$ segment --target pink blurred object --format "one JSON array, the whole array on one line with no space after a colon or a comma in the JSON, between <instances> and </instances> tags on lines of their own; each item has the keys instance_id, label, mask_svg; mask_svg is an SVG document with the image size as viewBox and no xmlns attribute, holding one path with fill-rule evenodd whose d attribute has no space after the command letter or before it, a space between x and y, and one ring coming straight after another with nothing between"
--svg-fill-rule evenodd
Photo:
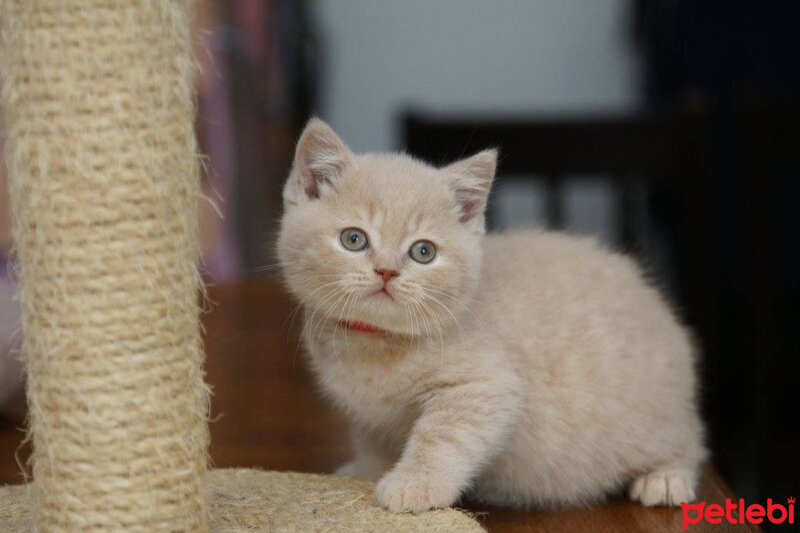
<instances>
[{"instance_id":1,"label":"pink blurred object","mask_svg":"<svg viewBox=\"0 0 800 533\"><path fill-rule=\"evenodd\" d=\"M21 337L21 328L19 303L13 298L16 291L16 286L5 278L0 278L0 412L7 414L18 415L18 406L24 386L22 375L22 366L17 357L17 353Z\"/></svg>"}]
</instances>

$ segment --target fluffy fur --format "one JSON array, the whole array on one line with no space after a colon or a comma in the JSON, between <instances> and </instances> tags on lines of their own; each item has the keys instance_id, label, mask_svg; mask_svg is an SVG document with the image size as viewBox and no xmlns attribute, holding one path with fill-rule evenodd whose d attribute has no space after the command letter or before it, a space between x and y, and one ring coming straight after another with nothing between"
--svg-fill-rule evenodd
<instances>
[{"instance_id":1,"label":"fluffy fur","mask_svg":"<svg viewBox=\"0 0 800 533\"><path fill-rule=\"evenodd\" d=\"M601 248L594 240L532 230L484 236L484 208L495 169L496 152L486 151L439 170L404 155L353 154L326 124L316 119L309 123L298 144L294 165L284 190L285 210L278 246L286 284L305 309L303 340L322 389L351 419L355 457L339 473L377 481L376 500L393 511L418 511L453 505L465 493L501 505L567 506L589 504L623 488L645 505L673 505L692 500L704 452L702 425L697 412L695 372L690 337L632 260ZM360 252L347 251L340 241L341 231L354 226L366 232L370 247ZM421 238L434 243L437 253L432 263L420 264L409 258L409 246ZM379 335L342 328L342 320L364 322L384 330ZM376 268L399 272L385 286L391 297L377 293L385 284Z\"/></svg>"}]
</instances>

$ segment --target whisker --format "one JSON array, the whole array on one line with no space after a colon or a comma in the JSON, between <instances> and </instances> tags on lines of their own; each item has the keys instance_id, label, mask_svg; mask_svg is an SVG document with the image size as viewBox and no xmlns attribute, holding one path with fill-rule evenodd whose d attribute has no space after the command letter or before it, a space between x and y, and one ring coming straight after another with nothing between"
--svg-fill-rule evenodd
<instances>
[{"instance_id":1,"label":"whisker","mask_svg":"<svg viewBox=\"0 0 800 533\"><path fill-rule=\"evenodd\" d=\"M441 307L444 311L448 313L453 320L455 325L459 330L463 340L464 332L463 327L458 319L448 306L441 302L435 297L427 293L426 297Z\"/></svg>"},{"instance_id":2,"label":"whisker","mask_svg":"<svg viewBox=\"0 0 800 533\"><path fill-rule=\"evenodd\" d=\"M408 318L408 322L411 327L411 332L408 336L408 354L410 354L413 347L414 332L413 325L413 320L410 311L410 307L408 303L404 302L401 304L403 305L404 313Z\"/></svg>"},{"instance_id":3,"label":"whisker","mask_svg":"<svg viewBox=\"0 0 800 533\"><path fill-rule=\"evenodd\" d=\"M413 335L412 339L410 349L413 349L413 341L417 339L417 349L419 349L419 339L421 335L421 328L419 323L417 320L417 316L415 311L413 307L409 304L408 308L412 318L411 321Z\"/></svg>"},{"instance_id":4,"label":"whisker","mask_svg":"<svg viewBox=\"0 0 800 533\"><path fill-rule=\"evenodd\" d=\"M280 262L272 264L259 266L243 270L245 274L249 274L258 273L285 267L294 264L294 262Z\"/></svg>"},{"instance_id":5,"label":"whisker","mask_svg":"<svg viewBox=\"0 0 800 533\"><path fill-rule=\"evenodd\" d=\"M311 333L311 339L315 344L319 344L322 332L324 331L325 320L330 318L331 314L322 309L321 316ZM336 299L330 307L338 307L340 301L348 295L348 288L344 287L339 287L330 297L325 300L327 307L327 302L330 302L336 295ZM313 321L313 314L312 316L312 323Z\"/></svg>"},{"instance_id":6,"label":"whisker","mask_svg":"<svg viewBox=\"0 0 800 533\"><path fill-rule=\"evenodd\" d=\"M428 305L423 303L428 310L431 315L432 319L436 321L437 325L437 329L439 333L440 345L440 356L441 362L444 358L445 346L444 336L445 330L445 325L436 313ZM462 332L460 323L456 320L456 325ZM463 340L463 333L462 338Z\"/></svg>"},{"instance_id":7,"label":"whisker","mask_svg":"<svg viewBox=\"0 0 800 533\"><path fill-rule=\"evenodd\" d=\"M326 295L318 302L310 316L308 320L307 327L311 327L311 334L310 338L314 343L314 336L316 331L316 327L314 323L314 319L317 313L321 306L325 305L336 296L347 290L343 287L336 287L333 291Z\"/></svg>"},{"instance_id":8,"label":"whisker","mask_svg":"<svg viewBox=\"0 0 800 533\"><path fill-rule=\"evenodd\" d=\"M320 286L316 288L304 297L300 299L298 303L290 314L284 322L282 327L282 331L285 326L287 321L291 320L288 328L287 333L291 331L296 316L298 312L310 299L315 293L329 286L336 284L338 280L336 281L327 283Z\"/></svg>"},{"instance_id":9,"label":"whisker","mask_svg":"<svg viewBox=\"0 0 800 533\"><path fill-rule=\"evenodd\" d=\"M419 313L422 318L425 322L425 328L428 333L428 339L429 343L433 338L433 334L430 327L430 324L425 316L425 309L424 304L420 301L416 301L418 302L414 302L414 306L419 309Z\"/></svg>"},{"instance_id":10,"label":"whisker","mask_svg":"<svg viewBox=\"0 0 800 533\"><path fill-rule=\"evenodd\" d=\"M350 312L347 312L349 301L350 303L351 299L355 302L355 291L350 291L347 296L347 298L344 303L341 309L337 320L337 324L341 322L344 317L345 319ZM349 351L348 331L345 328L344 333L346 347ZM336 330L334 330L334 343L335 341ZM338 327L335 329L339 329Z\"/></svg>"},{"instance_id":11,"label":"whisker","mask_svg":"<svg viewBox=\"0 0 800 533\"><path fill-rule=\"evenodd\" d=\"M461 298L459 298L452 293L447 291L440 287L435 287L427 285L421 285L423 290L434 293L450 300L456 304L461 308L472 315L477 321L479 318L475 313L470 306L463 302ZM483 302L478 301L479 304Z\"/></svg>"},{"instance_id":12,"label":"whisker","mask_svg":"<svg viewBox=\"0 0 800 533\"><path fill-rule=\"evenodd\" d=\"M428 338L432 336L432 334L428 320L426 319L422 310L420 307L418 302L413 302L414 307L419 313L422 322L424 322ZM420 342L418 342L418 350L421 350ZM424 336L420 333L420 340Z\"/></svg>"}]
</instances>

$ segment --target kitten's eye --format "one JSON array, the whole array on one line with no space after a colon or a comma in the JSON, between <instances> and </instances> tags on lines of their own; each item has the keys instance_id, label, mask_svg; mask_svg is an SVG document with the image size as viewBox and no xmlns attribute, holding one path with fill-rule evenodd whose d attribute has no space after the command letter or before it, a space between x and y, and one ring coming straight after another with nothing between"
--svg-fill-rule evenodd
<instances>
[{"instance_id":1,"label":"kitten's eye","mask_svg":"<svg viewBox=\"0 0 800 533\"><path fill-rule=\"evenodd\" d=\"M368 241L365 233L361 230L357 228L349 228L342 231L340 238L341 243L347 250L354 251L361 251L368 247Z\"/></svg>"},{"instance_id":2,"label":"kitten's eye","mask_svg":"<svg viewBox=\"0 0 800 533\"><path fill-rule=\"evenodd\" d=\"M422 240L414 243L409 250L410 257L416 262L424 264L431 262L434 258L436 254L435 246L431 242Z\"/></svg>"}]
</instances>

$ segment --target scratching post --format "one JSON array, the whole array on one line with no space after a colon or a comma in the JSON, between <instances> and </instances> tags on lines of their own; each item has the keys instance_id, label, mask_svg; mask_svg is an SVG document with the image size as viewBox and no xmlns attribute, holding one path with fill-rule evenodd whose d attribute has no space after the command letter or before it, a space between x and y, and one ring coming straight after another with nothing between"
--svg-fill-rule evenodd
<instances>
[{"instance_id":1,"label":"scratching post","mask_svg":"<svg viewBox=\"0 0 800 533\"><path fill-rule=\"evenodd\" d=\"M40 529L97 531L122 526L143 531L204 529L206 524L201 483L207 462L207 392L202 379L195 262L197 246L196 205L199 177L193 130L192 64L188 50L188 3L179 1L17 0L3 2L3 108L6 122L14 237L18 259L24 332L23 354L28 376L28 398L33 446L33 501Z\"/></svg>"},{"instance_id":2,"label":"scratching post","mask_svg":"<svg viewBox=\"0 0 800 533\"><path fill-rule=\"evenodd\" d=\"M208 392L203 380L198 304L196 203L199 180L193 125L193 68L189 53L189 0L0 0L2 104L6 127L6 153L23 316L23 355L28 377L29 430L33 443L33 483L0 488L0 532L192 531L481 531L480 526L465 514L450 509L415 515L389 513L374 504L371 484L343 478L305 474L231 470L206 471Z\"/></svg>"}]
</instances>

